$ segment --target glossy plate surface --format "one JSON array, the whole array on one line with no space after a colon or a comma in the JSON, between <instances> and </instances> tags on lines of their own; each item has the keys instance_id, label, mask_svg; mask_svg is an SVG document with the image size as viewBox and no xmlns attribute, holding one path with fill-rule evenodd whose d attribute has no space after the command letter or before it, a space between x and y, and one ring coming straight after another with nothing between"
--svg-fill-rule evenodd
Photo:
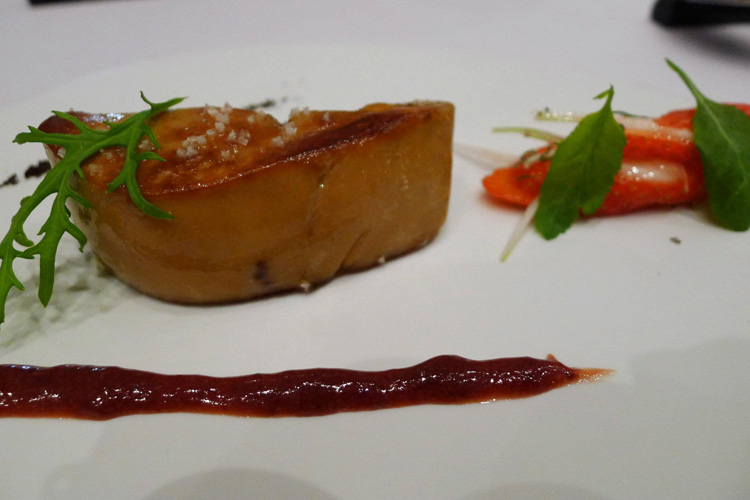
<instances>
[{"instance_id":1,"label":"glossy plate surface","mask_svg":"<svg viewBox=\"0 0 750 500\"><path fill-rule=\"evenodd\" d=\"M497 259L521 212L496 205L483 195L480 180L489 170L456 156L449 218L437 240L424 249L366 272L341 277L309 294L297 293L230 306L184 307L151 300L96 272L90 252L79 254L71 238L61 246L55 295L47 310L36 299L36 262L18 266L29 292L12 294L0 339L0 362L48 365L71 363L114 365L170 373L200 373L219 376L312 367L382 369L413 364L446 352L478 359L551 353L571 366L612 368L617 373L596 383L573 386L528 399L463 406L429 406L305 419L248 419L195 415L132 416L107 422L8 419L0 421L0 497L19 499L349 499L574 499L585 500L745 498L750 492L750 389L749 234L728 232L712 224L704 210L682 208L581 222L552 243L529 231L505 264ZM0 224L5 232L21 198L32 191L36 181L22 179L26 166L44 157L40 146L10 144L15 134L47 117L50 110L125 111L140 110L139 89L155 102L186 94L188 107L229 102L237 107L272 99L278 104L268 111L283 119L292 107L355 109L371 101L450 100L457 106L455 141L519 154L537 143L527 139L491 134L493 125L533 125L533 112L542 107L592 112L598 105L591 98L614 83L616 109L652 115L694 104L688 94L664 95L592 74L536 69L520 61L497 61L481 54L440 53L391 47L310 47L249 49L146 62L87 78L2 111L0 150L3 177L20 173L20 184L0 189ZM33 235L44 218L38 213L26 229ZM565 132L567 126L550 124L549 129Z\"/></svg>"}]
</instances>

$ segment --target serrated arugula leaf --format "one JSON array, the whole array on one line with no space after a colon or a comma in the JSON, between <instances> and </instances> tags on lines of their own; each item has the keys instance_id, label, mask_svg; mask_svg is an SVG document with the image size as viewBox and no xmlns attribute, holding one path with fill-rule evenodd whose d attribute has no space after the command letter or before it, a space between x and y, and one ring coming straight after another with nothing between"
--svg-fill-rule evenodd
<instances>
[{"instance_id":1,"label":"serrated arugula leaf","mask_svg":"<svg viewBox=\"0 0 750 500\"><path fill-rule=\"evenodd\" d=\"M667 58L668 65L680 76L698 102L693 121L694 141L700 153L703 164L707 191L712 212L719 224L736 231L744 231L750 229L750 117L736 107L715 102L703 95L685 73Z\"/></svg>"},{"instance_id":2,"label":"serrated arugula leaf","mask_svg":"<svg viewBox=\"0 0 750 500\"><path fill-rule=\"evenodd\" d=\"M602 204L614 181L615 176L621 167L623 152L626 141L622 126L615 121L611 106L614 90L612 87L599 95L595 99L607 98L601 110L588 115L581 121L572 133L559 144L551 162L549 171L540 189L539 206L535 216L535 225L545 239L552 239L566 231L579 216L580 211L588 215L594 213Z\"/></svg>"},{"instance_id":3,"label":"serrated arugula leaf","mask_svg":"<svg viewBox=\"0 0 750 500\"><path fill-rule=\"evenodd\" d=\"M66 203L69 198L85 207L92 205L70 187L70 179L76 175L85 180L81 165L83 161L105 148L113 146L125 147L126 158L120 173L109 186L110 191L124 184L134 203L144 212L158 218L174 218L145 200L136 181L136 174L139 163L145 159L164 160L153 152L137 152L137 145L145 135L159 149L159 145L147 120L184 100L179 98L159 103L151 103L141 92L141 98L149 105L148 109L134 115L121 122L109 125L108 130L94 130L73 116L65 113L54 111L56 115L73 123L79 131L78 135L46 133L29 126L29 132L18 134L14 141L19 144L30 143L54 144L65 148L65 156L45 176L32 195L23 199L19 210L12 219L9 231L0 242L0 324L4 321L6 300L11 288L24 289L13 268L15 258L31 259L40 256L40 281L38 297L45 306L49 303L54 286L55 258L61 238L67 233L74 237L82 250L87 241L82 231L71 221ZM30 214L50 195L55 195L49 215L38 234L43 236L35 243L25 234L24 225ZM27 248L17 248L14 243Z\"/></svg>"}]
</instances>

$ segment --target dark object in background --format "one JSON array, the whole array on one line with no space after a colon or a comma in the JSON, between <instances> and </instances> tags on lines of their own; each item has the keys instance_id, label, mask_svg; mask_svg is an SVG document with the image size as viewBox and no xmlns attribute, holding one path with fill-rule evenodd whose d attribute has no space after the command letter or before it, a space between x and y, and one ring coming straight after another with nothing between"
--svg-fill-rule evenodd
<instances>
[{"instance_id":1,"label":"dark object in background","mask_svg":"<svg viewBox=\"0 0 750 500\"><path fill-rule=\"evenodd\" d=\"M741 0L658 0L654 7L652 14L652 19L661 25L669 27L692 26L745 22L750 22L750 2Z\"/></svg>"},{"instance_id":2,"label":"dark object in background","mask_svg":"<svg viewBox=\"0 0 750 500\"><path fill-rule=\"evenodd\" d=\"M41 160L35 165L30 165L26 170L24 174L24 178L27 179L42 177L51 169L51 164L46 160ZM0 188L8 186L19 184L19 178L18 174L12 174L5 180L0 183Z\"/></svg>"},{"instance_id":3,"label":"dark object in background","mask_svg":"<svg viewBox=\"0 0 750 500\"><path fill-rule=\"evenodd\" d=\"M41 160L35 165L30 165L26 170L24 174L25 179L44 176L43 175L51 169L51 165L49 161L45 160Z\"/></svg>"},{"instance_id":4,"label":"dark object in background","mask_svg":"<svg viewBox=\"0 0 750 500\"><path fill-rule=\"evenodd\" d=\"M18 178L17 174L13 174L6 179L6 180L1 183L0 182L0 187L2 187L19 184L18 183Z\"/></svg>"},{"instance_id":5,"label":"dark object in background","mask_svg":"<svg viewBox=\"0 0 750 500\"><path fill-rule=\"evenodd\" d=\"M29 0L32 5L36 5L54 3L68 3L74 1L79 1L77 0Z\"/></svg>"},{"instance_id":6,"label":"dark object in background","mask_svg":"<svg viewBox=\"0 0 750 500\"><path fill-rule=\"evenodd\" d=\"M29 2L32 6L36 5L55 4L76 3L80 3L86 1L95 1L93 0L29 0Z\"/></svg>"}]
</instances>

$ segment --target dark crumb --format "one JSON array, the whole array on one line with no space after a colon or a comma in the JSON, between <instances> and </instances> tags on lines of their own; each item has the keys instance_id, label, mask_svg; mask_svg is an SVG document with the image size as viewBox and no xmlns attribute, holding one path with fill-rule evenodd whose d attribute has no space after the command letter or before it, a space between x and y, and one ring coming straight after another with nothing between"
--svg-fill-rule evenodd
<instances>
[{"instance_id":1,"label":"dark crumb","mask_svg":"<svg viewBox=\"0 0 750 500\"><path fill-rule=\"evenodd\" d=\"M680 244L681 243L681 239L675 236L674 236L670 238L670 241L676 244Z\"/></svg>"},{"instance_id":2,"label":"dark crumb","mask_svg":"<svg viewBox=\"0 0 750 500\"><path fill-rule=\"evenodd\" d=\"M4 182L0 183L0 187L4 187L6 186L18 184L19 180L17 174L13 174L7 178Z\"/></svg>"},{"instance_id":3,"label":"dark crumb","mask_svg":"<svg viewBox=\"0 0 750 500\"><path fill-rule=\"evenodd\" d=\"M276 100L272 99L265 99L267 100L257 103L248 105L242 108L246 110L253 110L270 108L276 106L277 104Z\"/></svg>"},{"instance_id":4,"label":"dark crumb","mask_svg":"<svg viewBox=\"0 0 750 500\"><path fill-rule=\"evenodd\" d=\"M260 283L265 286L269 286L274 283L270 277L267 261L259 261L256 265L255 271L253 275L253 278Z\"/></svg>"},{"instance_id":5,"label":"dark crumb","mask_svg":"<svg viewBox=\"0 0 750 500\"><path fill-rule=\"evenodd\" d=\"M26 170L24 174L26 180L33 177L40 177L51 169L51 164L45 160L41 160L35 165L30 165Z\"/></svg>"}]
</instances>

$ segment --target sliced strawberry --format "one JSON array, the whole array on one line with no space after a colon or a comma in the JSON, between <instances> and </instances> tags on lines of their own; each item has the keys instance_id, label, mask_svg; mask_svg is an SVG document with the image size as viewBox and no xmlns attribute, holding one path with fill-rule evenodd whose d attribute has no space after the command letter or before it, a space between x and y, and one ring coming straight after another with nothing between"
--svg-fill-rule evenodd
<instances>
[{"instance_id":1,"label":"sliced strawberry","mask_svg":"<svg viewBox=\"0 0 750 500\"><path fill-rule=\"evenodd\" d=\"M692 140L665 132L626 130L627 142L623 152L623 168L615 177L612 188L596 215L611 215L622 214L645 208L657 206L687 204L701 201L706 197L702 163L699 153ZM528 166L519 165L498 169L483 179L483 184L490 195L497 199L510 204L526 206L539 196L539 192L550 165L550 160L535 162ZM654 120L658 126L678 129L692 129L692 119L695 109L674 111ZM750 115L750 105L734 105ZM544 146L539 152L548 149Z\"/></svg>"},{"instance_id":2,"label":"sliced strawberry","mask_svg":"<svg viewBox=\"0 0 750 500\"><path fill-rule=\"evenodd\" d=\"M502 201L513 205L528 206L539 194L540 188L549 168L549 161L535 162L530 167L518 166L497 169L490 175L485 177L482 182L489 194Z\"/></svg>"},{"instance_id":3,"label":"sliced strawberry","mask_svg":"<svg viewBox=\"0 0 750 500\"><path fill-rule=\"evenodd\" d=\"M675 110L655 119L655 124L665 127L680 128L692 130L692 119L697 109L693 108L691 109ZM733 103L731 105L743 111L750 116L750 104L745 104Z\"/></svg>"}]
</instances>

